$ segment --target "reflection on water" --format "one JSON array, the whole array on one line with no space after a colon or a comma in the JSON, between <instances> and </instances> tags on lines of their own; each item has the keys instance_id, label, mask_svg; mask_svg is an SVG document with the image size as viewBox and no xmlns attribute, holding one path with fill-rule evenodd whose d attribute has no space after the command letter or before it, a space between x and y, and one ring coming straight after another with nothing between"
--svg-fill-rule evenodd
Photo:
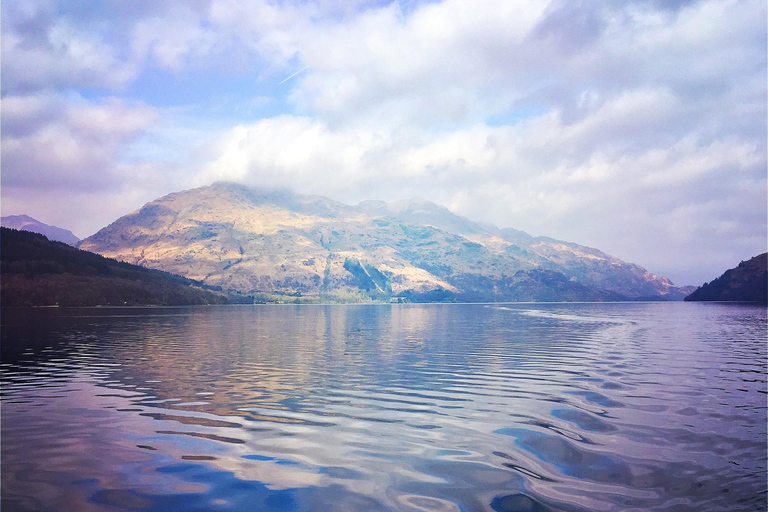
<instances>
[{"instance_id":1,"label":"reflection on water","mask_svg":"<svg viewBox=\"0 0 768 512\"><path fill-rule=\"evenodd\" d=\"M243 510L537 511L542 510L766 510L766 310L751 306L679 304L597 304L281 306L119 309L115 308L7 310L2 315L2 505L5 510Z\"/></svg>"}]
</instances>

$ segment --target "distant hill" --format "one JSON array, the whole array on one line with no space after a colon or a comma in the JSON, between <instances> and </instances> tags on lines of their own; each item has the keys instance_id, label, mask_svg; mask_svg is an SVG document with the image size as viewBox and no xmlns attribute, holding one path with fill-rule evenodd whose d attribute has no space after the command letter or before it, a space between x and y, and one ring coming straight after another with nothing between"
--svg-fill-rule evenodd
<instances>
[{"instance_id":1,"label":"distant hill","mask_svg":"<svg viewBox=\"0 0 768 512\"><path fill-rule=\"evenodd\" d=\"M4 227L44 234L49 240L62 242L73 246L81 240L69 230L46 224L26 215L13 215L9 216L4 216L0 218L0 224Z\"/></svg>"},{"instance_id":2,"label":"distant hill","mask_svg":"<svg viewBox=\"0 0 768 512\"><path fill-rule=\"evenodd\" d=\"M121 262L75 248L60 242L51 241L41 234L1 227L0 232L0 303L3 307L57 305L66 306L125 305L170 305L215 304L237 302L253 302L248 298L234 296L203 288L197 283L186 278Z\"/></svg>"},{"instance_id":3,"label":"distant hill","mask_svg":"<svg viewBox=\"0 0 768 512\"><path fill-rule=\"evenodd\" d=\"M249 294L267 294L338 301L375 300L554 301L596 301L634 299L666 299L680 296L680 290L667 279L589 247L544 237L534 237L521 231L478 224L429 201L411 200L394 202L366 201L354 206L318 196L308 196L246 187L230 183L219 183L209 186L175 193L156 200L123 217L81 242L79 247L114 258L183 275L208 284Z\"/></svg>"},{"instance_id":4,"label":"distant hill","mask_svg":"<svg viewBox=\"0 0 768 512\"><path fill-rule=\"evenodd\" d=\"M752 302L762 304L768 304L768 253L763 253L747 261L743 261L735 268L728 270L721 276L709 283L706 283L684 299L688 301L731 301Z\"/></svg>"}]
</instances>

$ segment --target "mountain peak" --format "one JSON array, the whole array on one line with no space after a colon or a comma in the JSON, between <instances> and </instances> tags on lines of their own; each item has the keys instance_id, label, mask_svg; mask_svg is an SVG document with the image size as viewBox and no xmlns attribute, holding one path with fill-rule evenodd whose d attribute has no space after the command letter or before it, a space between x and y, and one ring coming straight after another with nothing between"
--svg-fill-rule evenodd
<instances>
[{"instance_id":1,"label":"mountain peak","mask_svg":"<svg viewBox=\"0 0 768 512\"><path fill-rule=\"evenodd\" d=\"M370 214L391 216L403 222L430 225L447 231L470 235L489 231L488 228L452 212L447 208L431 201L420 198L411 198L404 200L400 200L388 203L383 201L363 201L358 204L358 208Z\"/></svg>"},{"instance_id":2,"label":"mountain peak","mask_svg":"<svg viewBox=\"0 0 768 512\"><path fill-rule=\"evenodd\" d=\"M167 195L124 217L83 241L80 247L130 262L169 271L213 285L246 293L298 294L313 297L416 297L452 296L466 300L579 300L602 300L630 297L662 296L670 290L672 284L636 265L613 258L597 250L542 237L534 238L520 231L483 226L431 201L417 198L393 202L363 201L354 207L322 196L307 196L219 181L213 185Z\"/></svg>"}]
</instances>

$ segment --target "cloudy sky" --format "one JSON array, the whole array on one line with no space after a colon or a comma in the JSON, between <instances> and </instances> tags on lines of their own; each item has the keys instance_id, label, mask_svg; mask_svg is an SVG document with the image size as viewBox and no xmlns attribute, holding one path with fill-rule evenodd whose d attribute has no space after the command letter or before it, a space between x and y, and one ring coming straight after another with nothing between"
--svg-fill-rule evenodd
<instances>
[{"instance_id":1,"label":"cloudy sky","mask_svg":"<svg viewBox=\"0 0 768 512\"><path fill-rule=\"evenodd\" d=\"M160 195L224 180L328 196L344 202L415 197L433 200L473 219L593 246L683 284L700 284L766 248L766 1L698 0L577 1L481 0L411 1L319 0L314 1L216 0L126 2L122 0L27 0L2 3L2 215L23 213L86 236Z\"/></svg>"}]
</instances>

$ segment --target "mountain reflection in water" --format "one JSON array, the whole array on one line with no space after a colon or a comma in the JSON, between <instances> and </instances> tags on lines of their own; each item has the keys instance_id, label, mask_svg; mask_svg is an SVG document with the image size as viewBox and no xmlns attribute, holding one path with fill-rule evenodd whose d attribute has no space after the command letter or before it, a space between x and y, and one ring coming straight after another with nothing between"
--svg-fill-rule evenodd
<instances>
[{"instance_id":1,"label":"mountain reflection in water","mask_svg":"<svg viewBox=\"0 0 768 512\"><path fill-rule=\"evenodd\" d=\"M494 511L553 510L766 510L766 309L757 307L680 303L627 304L388 305L364 306L261 306L4 310L2 317L2 507L7 510L351 510Z\"/></svg>"}]
</instances>

